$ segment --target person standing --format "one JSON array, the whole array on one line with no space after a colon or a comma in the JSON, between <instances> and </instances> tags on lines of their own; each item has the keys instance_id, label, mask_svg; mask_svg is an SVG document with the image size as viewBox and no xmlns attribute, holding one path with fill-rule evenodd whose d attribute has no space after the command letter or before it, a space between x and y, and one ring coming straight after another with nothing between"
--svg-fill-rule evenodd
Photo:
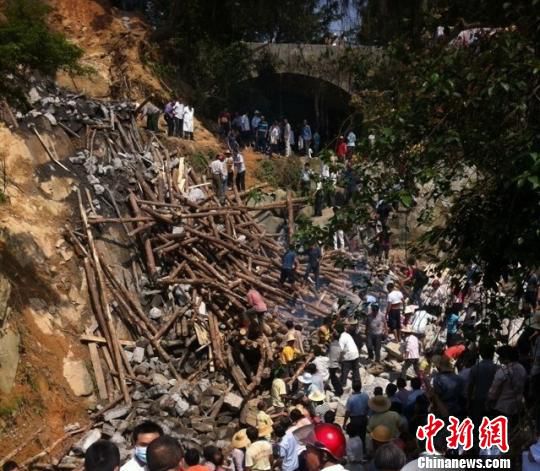
<instances>
[{"instance_id":1,"label":"person standing","mask_svg":"<svg viewBox=\"0 0 540 471\"><path fill-rule=\"evenodd\" d=\"M312 133L311 128L306 119L303 122L302 132L301 134L303 141L303 147L305 150L305 155L308 155L308 150L310 147L312 139Z\"/></svg>"},{"instance_id":2,"label":"person standing","mask_svg":"<svg viewBox=\"0 0 540 471\"><path fill-rule=\"evenodd\" d=\"M351 158L355 151L356 144L356 140L357 138L355 133L351 130L347 135L347 154L349 158Z\"/></svg>"},{"instance_id":3,"label":"person standing","mask_svg":"<svg viewBox=\"0 0 540 471\"><path fill-rule=\"evenodd\" d=\"M315 291L318 291L320 284L320 262L322 255L321 249L316 242L313 242L307 252L308 260L306 271L304 275L304 280L307 281L311 273L313 273L315 278Z\"/></svg>"},{"instance_id":4,"label":"person standing","mask_svg":"<svg viewBox=\"0 0 540 471\"><path fill-rule=\"evenodd\" d=\"M332 385L335 395L339 397L343 395L343 388L340 380L337 373L339 369L342 355L342 350L341 346L339 342L339 335L336 331L332 335L332 340L328 348L329 368L329 373L330 381Z\"/></svg>"},{"instance_id":5,"label":"person standing","mask_svg":"<svg viewBox=\"0 0 540 471\"><path fill-rule=\"evenodd\" d=\"M366 430L367 424L367 418L369 410L368 403L369 397L366 393L362 392L362 387L361 383L353 383L353 392L346 403L345 410L344 427L346 426L348 421L350 420L350 425L356 429L364 442L365 439Z\"/></svg>"},{"instance_id":6,"label":"person standing","mask_svg":"<svg viewBox=\"0 0 540 471\"><path fill-rule=\"evenodd\" d=\"M227 172L226 184L228 189L231 190L233 189L234 181L234 160L233 158L230 150L226 150L228 151L225 151L225 159L224 161L226 166Z\"/></svg>"},{"instance_id":7,"label":"person standing","mask_svg":"<svg viewBox=\"0 0 540 471\"><path fill-rule=\"evenodd\" d=\"M343 353L342 355L341 368L341 383L342 387L346 386L349 373L352 371L352 384L361 383L359 367L359 351L356 343L352 335L356 332L357 321L348 323L345 330L340 334L339 343Z\"/></svg>"},{"instance_id":8,"label":"person standing","mask_svg":"<svg viewBox=\"0 0 540 471\"><path fill-rule=\"evenodd\" d=\"M183 103L178 99L174 103L173 109L174 127L174 136L178 137L183 138L183 128L184 112L185 108Z\"/></svg>"},{"instance_id":9,"label":"person standing","mask_svg":"<svg viewBox=\"0 0 540 471\"><path fill-rule=\"evenodd\" d=\"M347 144L343 136L339 136L338 143L336 149L336 153L337 157L340 162L344 162L347 156L348 148L347 149Z\"/></svg>"},{"instance_id":10,"label":"person standing","mask_svg":"<svg viewBox=\"0 0 540 471\"><path fill-rule=\"evenodd\" d=\"M518 362L518 353L515 347L504 345L497 350L498 357L502 366L496 372L491 386L488 393L488 402L496 414L506 416L508 419L509 431L516 424L518 416L522 408L525 386L527 378L527 373L523 366ZM538 395L538 390L533 392Z\"/></svg>"},{"instance_id":11,"label":"person standing","mask_svg":"<svg viewBox=\"0 0 540 471\"><path fill-rule=\"evenodd\" d=\"M250 121L247 112L244 112L241 117L240 120L240 125L241 129L240 133L241 136L242 146L245 147L249 145L251 138L251 134Z\"/></svg>"},{"instance_id":12,"label":"person standing","mask_svg":"<svg viewBox=\"0 0 540 471\"><path fill-rule=\"evenodd\" d=\"M263 115L261 118L257 130L257 151L261 152L265 152L266 148L266 143L269 127L268 123Z\"/></svg>"},{"instance_id":13,"label":"person standing","mask_svg":"<svg viewBox=\"0 0 540 471\"><path fill-rule=\"evenodd\" d=\"M289 246L282 259L282 264L280 278L280 283L282 284L286 282L290 283L291 287L294 286L295 276L295 272L297 265L296 252L292 246Z\"/></svg>"},{"instance_id":14,"label":"person standing","mask_svg":"<svg viewBox=\"0 0 540 471\"><path fill-rule=\"evenodd\" d=\"M381 345L382 339L385 329L385 318L384 313L379 310L379 305L373 302L370 306L370 311L366 319L366 333L368 354L368 358L372 361L373 357L378 364L381 359Z\"/></svg>"},{"instance_id":15,"label":"person standing","mask_svg":"<svg viewBox=\"0 0 540 471\"><path fill-rule=\"evenodd\" d=\"M419 362L420 354L420 343L416 333L408 328L406 328L401 331L406 335L404 342L403 349L403 353L404 361L402 365L401 376L402 378L406 378L407 372L411 366L413 366L416 376L420 376Z\"/></svg>"},{"instance_id":16,"label":"person standing","mask_svg":"<svg viewBox=\"0 0 540 471\"><path fill-rule=\"evenodd\" d=\"M284 119L283 122L284 123L283 128L283 135L285 151L285 157L289 157L291 153L291 130L292 132L291 126L287 119Z\"/></svg>"},{"instance_id":17,"label":"person standing","mask_svg":"<svg viewBox=\"0 0 540 471\"><path fill-rule=\"evenodd\" d=\"M391 282L387 286L388 295L387 304L387 324L389 329L391 330L395 337L396 341L400 342L401 340L400 332L401 328L401 311L404 297L400 290Z\"/></svg>"},{"instance_id":18,"label":"person standing","mask_svg":"<svg viewBox=\"0 0 540 471\"><path fill-rule=\"evenodd\" d=\"M259 124L261 120L260 112L257 110L255 110L254 114L251 120L251 131L252 147L257 148L257 135L256 135L258 130Z\"/></svg>"},{"instance_id":19,"label":"person standing","mask_svg":"<svg viewBox=\"0 0 540 471\"><path fill-rule=\"evenodd\" d=\"M164 112L164 118L167 124L168 134L169 138L170 137L174 136L174 115L173 111L175 102L171 100L165 105Z\"/></svg>"},{"instance_id":20,"label":"person standing","mask_svg":"<svg viewBox=\"0 0 540 471\"><path fill-rule=\"evenodd\" d=\"M468 408L468 412L478 426L482 418L487 413L486 406L488 393L493 381L497 368L493 361L495 349L492 343L484 343L479 346L479 352L481 360L471 368L467 390Z\"/></svg>"},{"instance_id":21,"label":"person standing","mask_svg":"<svg viewBox=\"0 0 540 471\"><path fill-rule=\"evenodd\" d=\"M301 189L301 195L304 197L308 196L310 191L311 183L311 179L312 173L310 167L310 163L306 162L303 169L301 173L301 179L300 183Z\"/></svg>"},{"instance_id":22,"label":"person standing","mask_svg":"<svg viewBox=\"0 0 540 471\"><path fill-rule=\"evenodd\" d=\"M313 135L313 151L315 155L317 155L320 149L321 137L318 131L319 130L316 130Z\"/></svg>"},{"instance_id":23,"label":"person standing","mask_svg":"<svg viewBox=\"0 0 540 471\"><path fill-rule=\"evenodd\" d=\"M232 471L244 471L245 456L245 452L247 448L251 443L246 434L246 429L241 429L233 435L231 441L231 445L233 449L231 452Z\"/></svg>"},{"instance_id":24,"label":"person standing","mask_svg":"<svg viewBox=\"0 0 540 471\"><path fill-rule=\"evenodd\" d=\"M219 114L218 119L218 124L220 128L220 133L223 138L227 137L229 133L231 128L230 124L231 116L227 108L226 108Z\"/></svg>"},{"instance_id":25,"label":"person standing","mask_svg":"<svg viewBox=\"0 0 540 471\"><path fill-rule=\"evenodd\" d=\"M216 196L221 203L223 203L225 198L224 183L225 178L226 180L227 172L226 167L224 161L225 159L223 154L218 154L215 158L210 164L210 168L214 190Z\"/></svg>"},{"instance_id":26,"label":"person standing","mask_svg":"<svg viewBox=\"0 0 540 471\"><path fill-rule=\"evenodd\" d=\"M238 191L245 191L246 187L245 186L245 178L246 168L244 159L243 155L238 151L233 158L234 164L234 169L236 176L236 187Z\"/></svg>"},{"instance_id":27,"label":"person standing","mask_svg":"<svg viewBox=\"0 0 540 471\"><path fill-rule=\"evenodd\" d=\"M194 108L186 104L184 108L183 123L183 130L184 138L191 140L195 139L194 138Z\"/></svg>"},{"instance_id":28,"label":"person standing","mask_svg":"<svg viewBox=\"0 0 540 471\"><path fill-rule=\"evenodd\" d=\"M278 154L279 152L279 146L281 130L277 121L276 120L270 129L269 135L271 154L275 154L274 153Z\"/></svg>"}]
</instances>

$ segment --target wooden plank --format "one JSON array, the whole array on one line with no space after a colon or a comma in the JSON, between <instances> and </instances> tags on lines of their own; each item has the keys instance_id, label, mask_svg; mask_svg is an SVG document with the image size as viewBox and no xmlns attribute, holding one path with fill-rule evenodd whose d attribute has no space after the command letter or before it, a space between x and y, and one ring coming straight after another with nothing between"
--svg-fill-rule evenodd
<instances>
[{"instance_id":1,"label":"wooden plank","mask_svg":"<svg viewBox=\"0 0 540 471\"><path fill-rule=\"evenodd\" d=\"M109 396L108 395L105 379L96 343L90 342L88 345L92 365L100 399L106 400Z\"/></svg>"}]
</instances>

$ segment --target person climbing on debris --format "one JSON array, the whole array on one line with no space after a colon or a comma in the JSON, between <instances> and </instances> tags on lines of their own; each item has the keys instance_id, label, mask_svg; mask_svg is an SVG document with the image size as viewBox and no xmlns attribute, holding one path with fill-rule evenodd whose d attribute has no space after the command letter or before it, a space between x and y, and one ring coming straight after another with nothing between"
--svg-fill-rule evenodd
<instances>
[{"instance_id":1,"label":"person climbing on debris","mask_svg":"<svg viewBox=\"0 0 540 471\"><path fill-rule=\"evenodd\" d=\"M419 362L421 347L421 343L418 338L418 333L407 327L407 328L402 329L402 333L405 334L405 339L402 345L402 349L404 361L402 365L401 374L403 378L407 378L407 373L410 367L413 366L416 376L420 376Z\"/></svg>"},{"instance_id":2,"label":"person climbing on debris","mask_svg":"<svg viewBox=\"0 0 540 471\"><path fill-rule=\"evenodd\" d=\"M300 357L301 353L296 347L295 349L295 344L297 341L296 335L294 333L290 333L286 339L286 344L283 348L280 357L281 364L286 367L288 367L292 364Z\"/></svg>"},{"instance_id":3,"label":"person climbing on debris","mask_svg":"<svg viewBox=\"0 0 540 471\"><path fill-rule=\"evenodd\" d=\"M296 271L298 264L296 257L296 252L292 246L289 246L282 258L282 263L279 283L283 284L286 282L290 283L292 288L294 287Z\"/></svg>"},{"instance_id":4,"label":"person climbing on debris","mask_svg":"<svg viewBox=\"0 0 540 471\"><path fill-rule=\"evenodd\" d=\"M264 315L267 311L267 306L264 299L260 293L260 292L255 289L254 285L252 285L247 293L247 301L250 307L245 313L249 316L256 316L259 324L264 320Z\"/></svg>"},{"instance_id":5,"label":"person climbing on debris","mask_svg":"<svg viewBox=\"0 0 540 471\"><path fill-rule=\"evenodd\" d=\"M311 273L313 273L315 280L315 291L318 291L320 286L319 271L320 273L320 261L322 257L322 252L320 248L316 242L313 242L310 246L307 252L308 262L306 270L304 277L305 282L307 282Z\"/></svg>"},{"instance_id":6,"label":"person climbing on debris","mask_svg":"<svg viewBox=\"0 0 540 471\"><path fill-rule=\"evenodd\" d=\"M159 121L159 117L162 111L155 105L149 101L144 104L141 108L139 112L143 118L146 117L147 121L147 126L146 126L149 131L158 132L160 127L158 125Z\"/></svg>"}]
</instances>

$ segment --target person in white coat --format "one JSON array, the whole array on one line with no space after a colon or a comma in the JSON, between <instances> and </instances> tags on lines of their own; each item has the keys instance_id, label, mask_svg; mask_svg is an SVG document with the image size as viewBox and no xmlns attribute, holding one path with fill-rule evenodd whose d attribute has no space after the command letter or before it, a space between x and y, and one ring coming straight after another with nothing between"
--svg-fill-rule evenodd
<instances>
[{"instance_id":1,"label":"person in white coat","mask_svg":"<svg viewBox=\"0 0 540 471\"><path fill-rule=\"evenodd\" d=\"M192 140L194 139L193 133L194 131L194 108L188 105L185 105L184 110L183 126L184 138Z\"/></svg>"}]
</instances>

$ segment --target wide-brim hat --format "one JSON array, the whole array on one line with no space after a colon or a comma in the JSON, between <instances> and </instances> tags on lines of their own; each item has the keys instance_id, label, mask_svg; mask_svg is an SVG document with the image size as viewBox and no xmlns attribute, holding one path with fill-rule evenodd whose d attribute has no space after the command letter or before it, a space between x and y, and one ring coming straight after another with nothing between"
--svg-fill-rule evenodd
<instances>
[{"instance_id":1,"label":"wide-brim hat","mask_svg":"<svg viewBox=\"0 0 540 471\"><path fill-rule=\"evenodd\" d=\"M313 390L308 396L308 399L314 402L320 402L325 400L326 398L325 394L321 391L318 389Z\"/></svg>"},{"instance_id":2,"label":"wide-brim hat","mask_svg":"<svg viewBox=\"0 0 540 471\"><path fill-rule=\"evenodd\" d=\"M413 314L418 308L418 306L416 305L409 305L405 307L404 314Z\"/></svg>"},{"instance_id":3,"label":"wide-brim hat","mask_svg":"<svg viewBox=\"0 0 540 471\"><path fill-rule=\"evenodd\" d=\"M289 333L286 338L287 343L288 342L292 341L296 341L296 337L294 333Z\"/></svg>"},{"instance_id":4,"label":"wide-brim hat","mask_svg":"<svg viewBox=\"0 0 540 471\"><path fill-rule=\"evenodd\" d=\"M247 448L251 443L251 442L247 436L246 431L246 429L242 429L240 430L234 434L231 440L231 446L234 448Z\"/></svg>"},{"instance_id":5,"label":"wide-brim hat","mask_svg":"<svg viewBox=\"0 0 540 471\"><path fill-rule=\"evenodd\" d=\"M348 318L350 319L346 319L343 324L346 325L356 325L358 324L358 320L353 318Z\"/></svg>"},{"instance_id":6,"label":"wide-brim hat","mask_svg":"<svg viewBox=\"0 0 540 471\"><path fill-rule=\"evenodd\" d=\"M260 425L259 425L257 429L258 431L258 436L261 437L266 437L272 434L273 430L273 428L271 425L264 423Z\"/></svg>"},{"instance_id":7,"label":"wide-brim hat","mask_svg":"<svg viewBox=\"0 0 540 471\"><path fill-rule=\"evenodd\" d=\"M391 402L389 398L385 396L375 396L369 399L368 404L369 408L375 412L385 412L389 410L391 406Z\"/></svg>"},{"instance_id":8,"label":"wide-brim hat","mask_svg":"<svg viewBox=\"0 0 540 471\"><path fill-rule=\"evenodd\" d=\"M312 382L312 374L307 372L305 372L300 376L298 377L298 381L304 384L311 384Z\"/></svg>"},{"instance_id":9,"label":"wide-brim hat","mask_svg":"<svg viewBox=\"0 0 540 471\"><path fill-rule=\"evenodd\" d=\"M391 430L386 426L381 424L375 427L370 434L372 440L376 441L380 443L386 443L390 442L393 438Z\"/></svg>"},{"instance_id":10,"label":"wide-brim hat","mask_svg":"<svg viewBox=\"0 0 540 471\"><path fill-rule=\"evenodd\" d=\"M540 312L538 312L531 316L529 320L529 325L532 329L539 330L540 330Z\"/></svg>"}]
</instances>

